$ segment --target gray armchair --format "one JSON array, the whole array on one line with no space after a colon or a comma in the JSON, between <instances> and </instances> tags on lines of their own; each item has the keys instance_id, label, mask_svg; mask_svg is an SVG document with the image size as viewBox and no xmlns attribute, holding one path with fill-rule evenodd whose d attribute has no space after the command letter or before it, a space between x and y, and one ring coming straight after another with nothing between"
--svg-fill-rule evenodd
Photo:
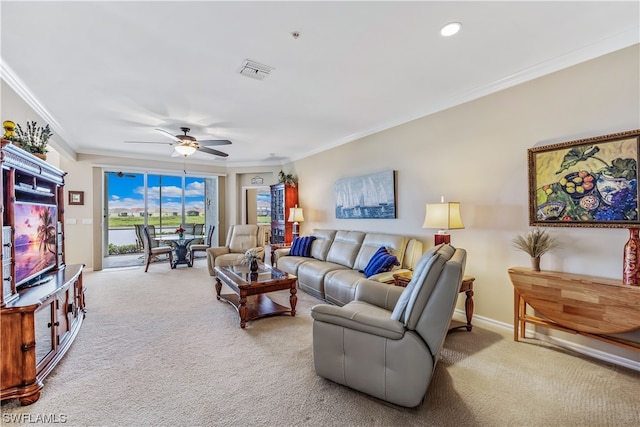
<instances>
[{"instance_id":1,"label":"gray armchair","mask_svg":"<svg viewBox=\"0 0 640 427\"><path fill-rule=\"evenodd\" d=\"M208 268L210 275L215 276L215 266L223 266L236 265L241 263L247 250L252 249L256 249L259 257L264 261L264 247L260 245L263 240L261 233L261 229L256 225L235 225L229 229L226 240L226 246L212 247L206 249L207 255Z\"/></svg>"},{"instance_id":2,"label":"gray armchair","mask_svg":"<svg viewBox=\"0 0 640 427\"><path fill-rule=\"evenodd\" d=\"M411 282L405 288L364 280L357 287L355 300L342 307L320 304L312 307L313 327L313 355L316 374L391 403L407 407L415 407L422 402L429 384L452 317L466 263L466 251L442 244L433 248L423 255L416 266Z\"/></svg>"}]
</instances>

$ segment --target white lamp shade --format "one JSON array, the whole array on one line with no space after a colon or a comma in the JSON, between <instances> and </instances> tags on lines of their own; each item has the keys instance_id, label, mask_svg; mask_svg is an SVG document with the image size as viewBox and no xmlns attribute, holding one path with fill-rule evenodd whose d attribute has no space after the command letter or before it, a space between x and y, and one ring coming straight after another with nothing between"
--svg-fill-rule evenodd
<instances>
[{"instance_id":1,"label":"white lamp shade","mask_svg":"<svg viewBox=\"0 0 640 427\"><path fill-rule=\"evenodd\" d=\"M427 204L425 218L423 228L432 228L442 230L459 229L463 229L464 225L461 216L459 202L447 202L449 203L431 204Z\"/></svg>"},{"instance_id":2,"label":"white lamp shade","mask_svg":"<svg viewBox=\"0 0 640 427\"><path fill-rule=\"evenodd\" d=\"M290 209L288 221L291 222L303 222L304 220L303 213L303 209L301 208L295 207Z\"/></svg>"},{"instance_id":3,"label":"white lamp shade","mask_svg":"<svg viewBox=\"0 0 640 427\"><path fill-rule=\"evenodd\" d=\"M186 145L177 145L174 147L175 151L184 156L188 156L192 154L197 150L194 146L188 145L184 144Z\"/></svg>"}]
</instances>

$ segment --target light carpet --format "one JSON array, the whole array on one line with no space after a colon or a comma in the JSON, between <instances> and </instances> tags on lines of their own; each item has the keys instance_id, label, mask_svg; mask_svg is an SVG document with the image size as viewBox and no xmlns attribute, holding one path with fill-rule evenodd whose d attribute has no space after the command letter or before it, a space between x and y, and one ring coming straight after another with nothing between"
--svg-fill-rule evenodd
<instances>
[{"instance_id":1,"label":"light carpet","mask_svg":"<svg viewBox=\"0 0 640 427\"><path fill-rule=\"evenodd\" d=\"M397 407L316 376L313 366L311 307L320 301L299 290L296 317L282 315L253 321L242 331L235 308L215 299L214 279L208 275L204 259L191 268L183 266L171 271L166 264L152 264L146 274L141 267L85 273L87 317L70 351L47 379L39 402L21 408L15 399L2 404L2 425L33 425L41 416L55 414L63 416L66 426L298 426L555 426L640 426L640 373L588 358L533 340L515 343L509 333L474 327L473 331L460 330L449 334L423 404L411 409ZM288 305L288 291L271 294L281 303Z\"/></svg>"}]
</instances>

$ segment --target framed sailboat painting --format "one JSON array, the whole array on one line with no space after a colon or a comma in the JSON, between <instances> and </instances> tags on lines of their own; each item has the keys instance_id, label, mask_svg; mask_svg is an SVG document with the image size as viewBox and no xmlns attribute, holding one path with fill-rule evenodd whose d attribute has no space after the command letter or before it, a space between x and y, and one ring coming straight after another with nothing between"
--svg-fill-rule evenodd
<instances>
[{"instance_id":1,"label":"framed sailboat painting","mask_svg":"<svg viewBox=\"0 0 640 427\"><path fill-rule=\"evenodd\" d=\"M392 219L396 218L395 171L387 171L340 179L335 184L335 211L337 219L371 219L375 218Z\"/></svg>"}]
</instances>

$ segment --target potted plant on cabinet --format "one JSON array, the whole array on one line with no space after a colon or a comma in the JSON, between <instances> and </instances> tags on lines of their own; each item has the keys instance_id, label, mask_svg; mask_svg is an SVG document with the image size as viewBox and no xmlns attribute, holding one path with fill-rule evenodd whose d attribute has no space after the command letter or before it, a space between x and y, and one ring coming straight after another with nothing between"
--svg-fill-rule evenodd
<instances>
[{"instance_id":1,"label":"potted plant on cabinet","mask_svg":"<svg viewBox=\"0 0 640 427\"><path fill-rule=\"evenodd\" d=\"M295 187L297 183L297 178L292 174L286 174L281 170L278 175L279 184L280 183L284 183L289 184L293 187Z\"/></svg>"},{"instance_id":2,"label":"potted plant on cabinet","mask_svg":"<svg viewBox=\"0 0 640 427\"><path fill-rule=\"evenodd\" d=\"M27 128L25 132L19 124L16 125L15 137L12 140L24 150L33 154L41 159L46 160L47 146L49 140L53 134L48 124L43 127L37 125L36 121L27 121Z\"/></svg>"}]
</instances>

